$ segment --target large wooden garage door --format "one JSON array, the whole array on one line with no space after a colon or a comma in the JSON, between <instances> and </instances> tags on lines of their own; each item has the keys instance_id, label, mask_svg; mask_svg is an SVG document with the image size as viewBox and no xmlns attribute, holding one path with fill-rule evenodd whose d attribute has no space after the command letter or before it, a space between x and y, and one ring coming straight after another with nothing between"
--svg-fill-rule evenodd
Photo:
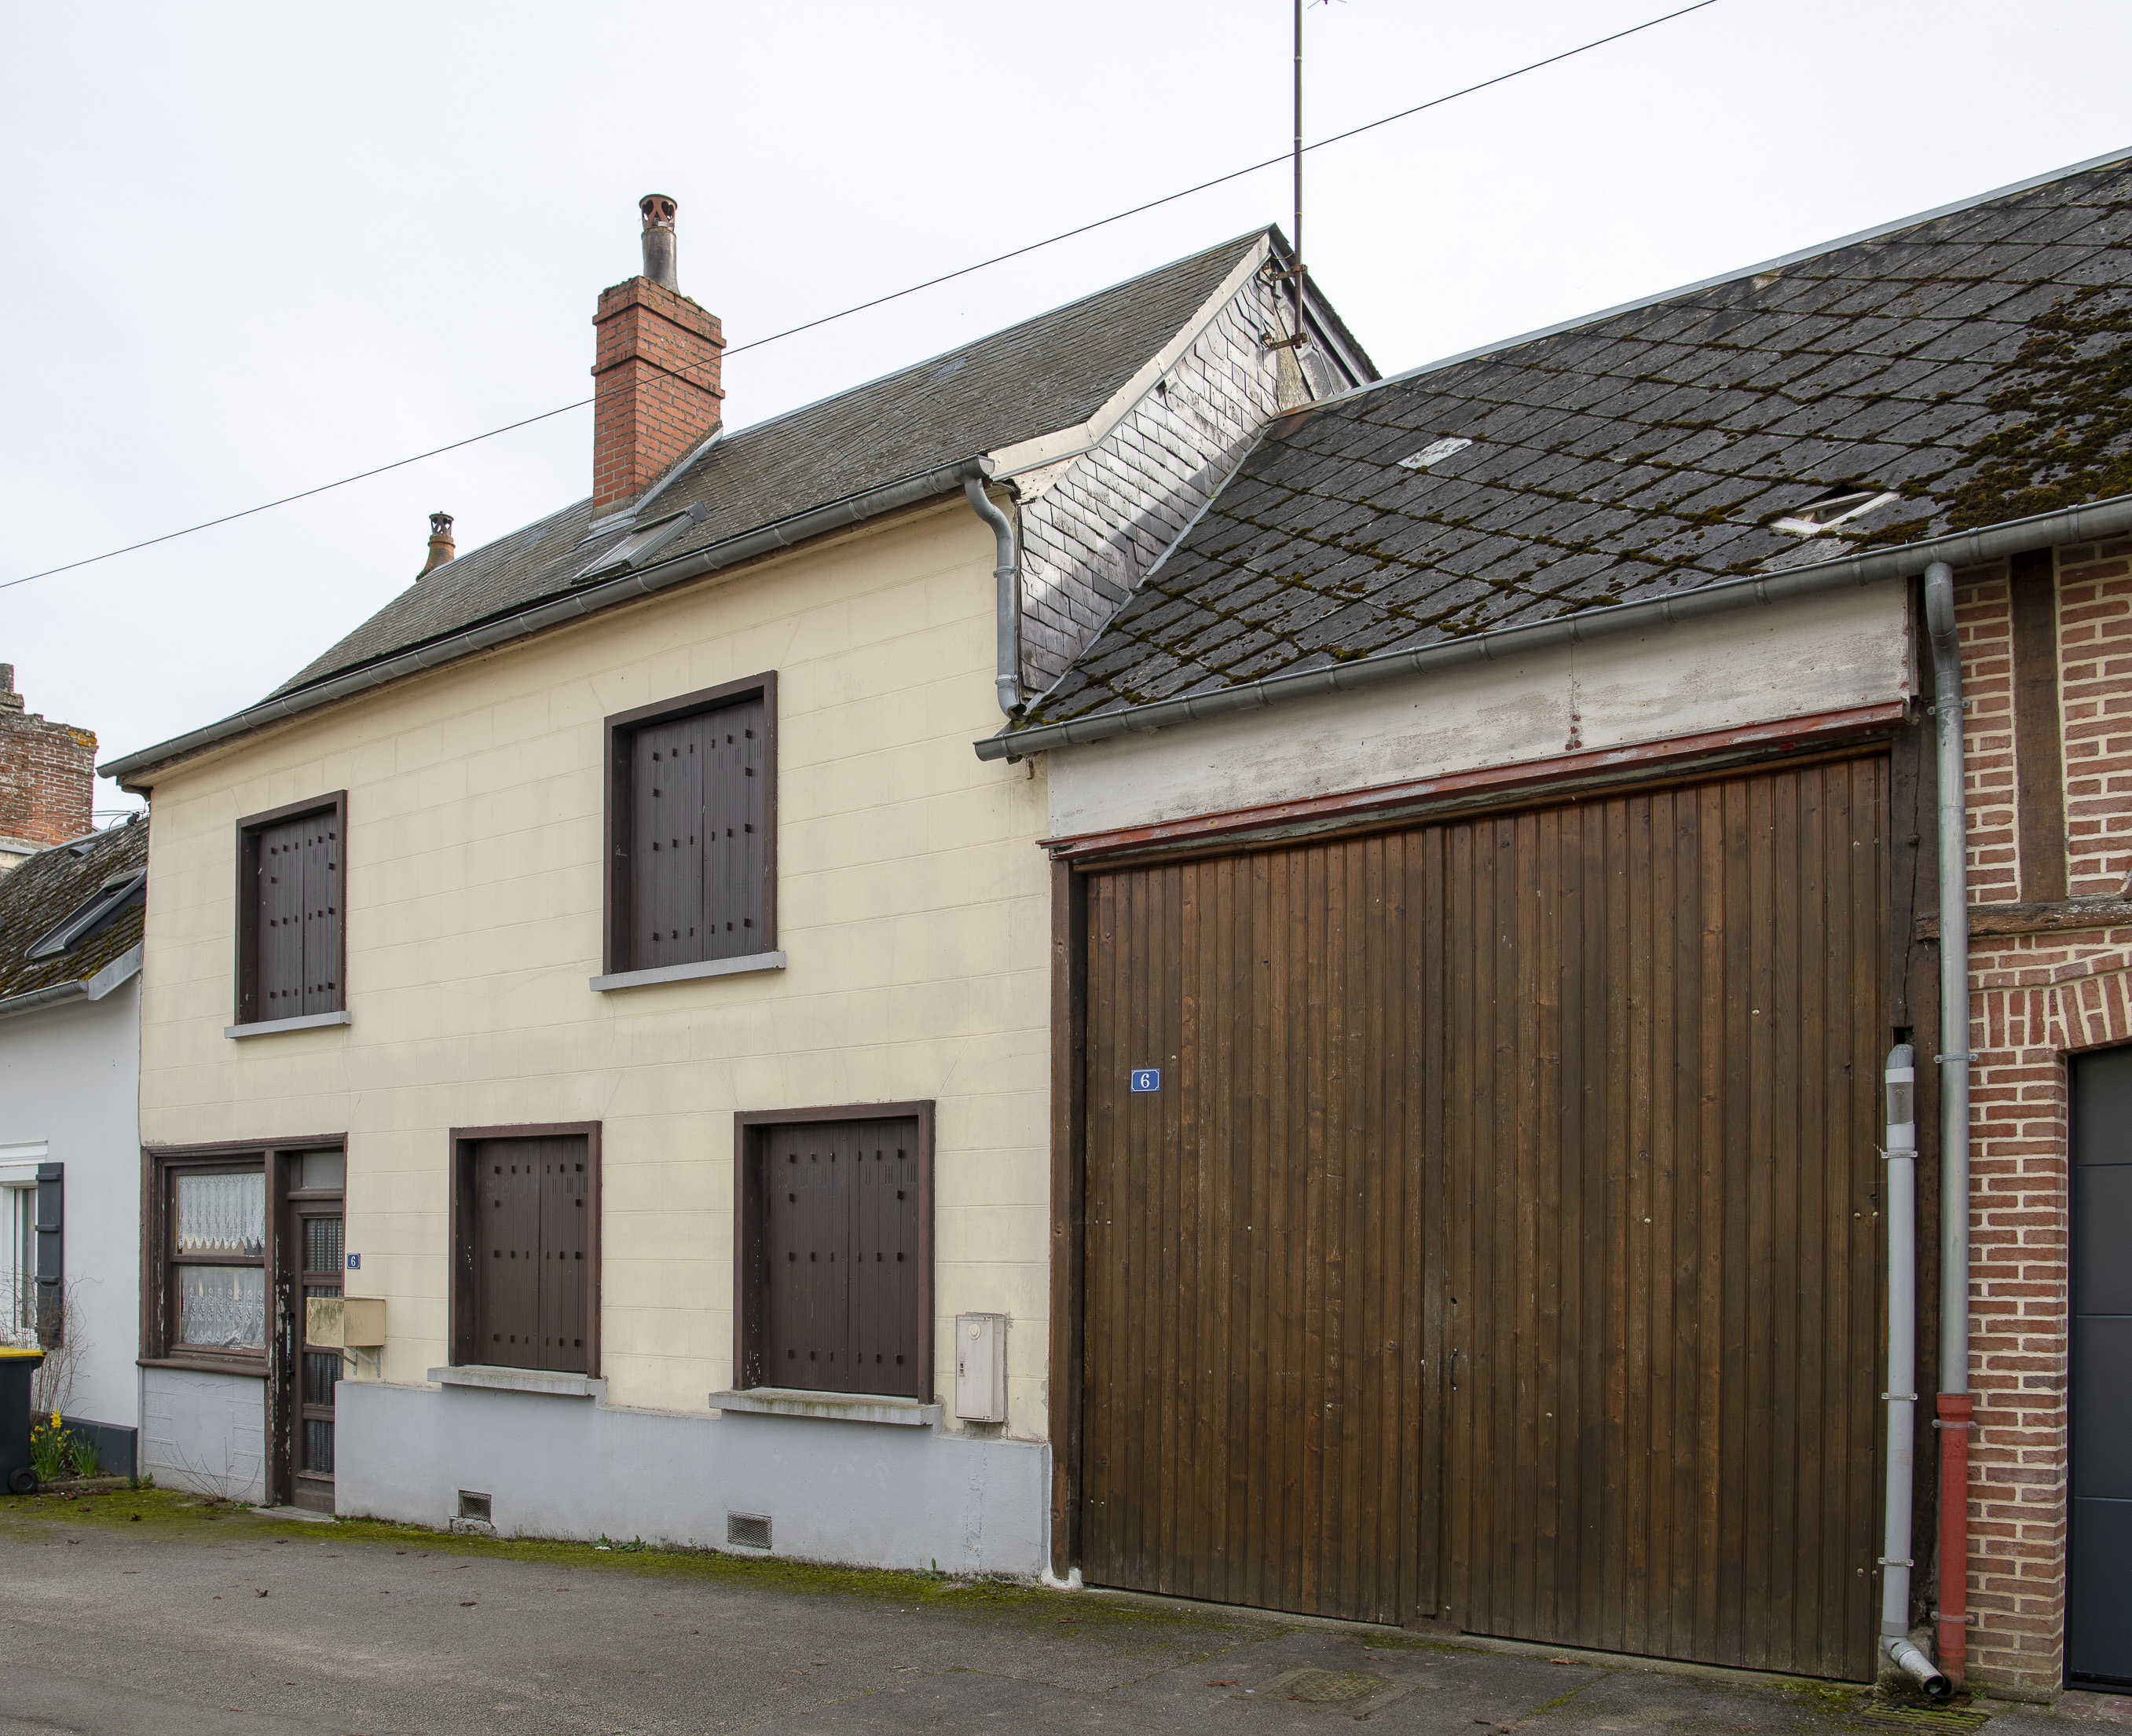
<instances>
[{"instance_id":1,"label":"large wooden garage door","mask_svg":"<svg viewBox=\"0 0 2132 1736\"><path fill-rule=\"evenodd\" d=\"M1208 861L1095 872L1088 884L1087 1299L1081 1481L1083 1569L1090 1582L1364 1620L1448 1619L1474 1633L1853 1678L1870 1673L1876 1623L1879 1110L1885 761L1870 758ZM1133 1091L1132 1073L1156 1067L1160 1089Z\"/></svg>"}]
</instances>

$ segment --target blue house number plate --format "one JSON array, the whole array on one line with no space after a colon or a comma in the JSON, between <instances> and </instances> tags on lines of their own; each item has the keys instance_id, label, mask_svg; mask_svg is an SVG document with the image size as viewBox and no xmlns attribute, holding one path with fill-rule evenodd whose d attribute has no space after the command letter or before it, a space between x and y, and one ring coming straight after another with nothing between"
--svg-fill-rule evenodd
<instances>
[{"instance_id":1,"label":"blue house number plate","mask_svg":"<svg viewBox=\"0 0 2132 1736\"><path fill-rule=\"evenodd\" d=\"M1160 1089L1161 1073L1160 1069L1143 1069L1134 1071L1131 1075L1131 1091L1135 1093L1155 1092Z\"/></svg>"}]
</instances>

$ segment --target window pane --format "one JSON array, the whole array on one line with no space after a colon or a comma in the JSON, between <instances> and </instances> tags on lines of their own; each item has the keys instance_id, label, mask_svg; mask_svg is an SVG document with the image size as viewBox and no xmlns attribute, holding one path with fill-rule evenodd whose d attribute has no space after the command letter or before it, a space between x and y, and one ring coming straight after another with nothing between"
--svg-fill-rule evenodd
<instances>
[{"instance_id":1,"label":"window pane","mask_svg":"<svg viewBox=\"0 0 2132 1736\"><path fill-rule=\"evenodd\" d=\"M266 1342L265 1273L262 1267L185 1266L179 1268L179 1340L195 1347L263 1350Z\"/></svg>"},{"instance_id":2,"label":"window pane","mask_svg":"<svg viewBox=\"0 0 2132 1736\"><path fill-rule=\"evenodd\" d=\"M180 1174L175 1179L176 1251L180 1254L260 1258L264 1254L265 1192L263 1169L244 1173L208 1175Z\"/></svg>"},{"instance_id":3,"label":"window pane","mask_svg":"<svg viewBox=\"0 0 2132 1736\"><path fill-rule=\"evenodd\" d=\"M343 1152L310 1152L302 1156L299 1167L298 1187L302 1189L341 1189L344 1185L345 1162Z\"/></svg>"},{"instance_id":4,"label":"window pane","mask_svg":"<svg viewBox=\"0 0 2132 1736\"><path fill-rule=\"evenodd\" d=\"M339 1216L309 1218L304 1220L304 1269L308 1273L339 1272L343 1256L343 1220Z\"/></svg>"}]
</instances>

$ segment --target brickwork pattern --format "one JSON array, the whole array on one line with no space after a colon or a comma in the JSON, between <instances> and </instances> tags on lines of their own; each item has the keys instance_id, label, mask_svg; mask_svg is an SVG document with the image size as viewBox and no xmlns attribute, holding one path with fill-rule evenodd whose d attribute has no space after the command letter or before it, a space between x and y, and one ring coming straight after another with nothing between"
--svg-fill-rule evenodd
<instances>
[{"instance_id":1,"label":"brickwork pattern","mask_svg":"<svg viewBox=\"0 0 2132 1736\"><path fill-rule=\"evenodd\" d=\"M703 440L720 417L722 334L721 323L687 298L645 277L636 277L603 292L596 314L595 399L593 515L635 498Z\"/></svg>"},{"instance_id":2,"label":"brickwork pattern","mask_svg":"<svg viewBox=\"0 0 2132 1736\"><path fill-rule=\"evenodd\" d=\"M0 837L49 847L84 836L92 829L91 811L97 738L94 733L25 711L19 694L0 692Z\"/></svg>"},{"instance_id":3,"label":"brickwork pattern","mask_svg":"<svg viewBox=\"0 0 2132 1736\"><path fill-rule=\"evenodd\" d=\"M2132 1039L2132 927L1978 939L1971 943L1972 1162L1970 1376L1977 1418L1971 1446L1970 1600L1975 1623L1969 1654L1972 1681L2004 1691L2048 1695L2062 1685L2067 1558L2068 1253L2067 1056ZM2062 549L2058 555L2058 655L2072 895L2116 892L2132 868L2132 542ZM1971 709L1966 779L1972 903L2010 902L2018 897L2011 719L2010 609L2004 568L1959 575L1957 611Z\"/></svg>"},{"instance_id":4,"label":"brickwork pattern","mask_svg":"<svg viewBox=\"0 0 2132 1736\"><path fill-rule=\"evenodd\" d=\"M1260 429L1282 405L1280 361L1294 352L1266 349L1262 333L1291 329L1292 317L1273 290L1252 277L1208 324L1198 339L1096 448L1071 463L1022 508L1023 583L1021 637L1024 681L1031 692L1046 688L1089 642L1232 470ZM1346 389L1325 357L1305 352L1316 396Z\"/></svg>"}]
</instances>

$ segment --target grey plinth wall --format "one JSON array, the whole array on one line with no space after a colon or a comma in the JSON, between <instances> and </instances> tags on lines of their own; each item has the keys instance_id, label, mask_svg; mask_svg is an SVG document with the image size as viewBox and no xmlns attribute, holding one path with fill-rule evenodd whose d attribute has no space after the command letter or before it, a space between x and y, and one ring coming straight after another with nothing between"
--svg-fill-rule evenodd
<instances>
[{"instance_id":1,"label":"grey plinth wall","mask_svg":"<svg viewBox=\"0 0 2132 1736\"><path fill-rule=\"evenodd\" d=\"M491 1495L492 1523L499 1534L588 1539L603 1537L684 1546L725 1547L729 1512L770 1518L774 1555L876 1566L1036 1575L1047 1561L1049 1449L1044 1444L962 1436L935 1429L734 1412L690 1416L610 1408L601 1398L345 1380L337 1388L336 1501L339 1514L444 1526L454 1517L461 1489Z\"/></svg>"},{"instance_id":2,"label":"grey plinth wall","mask_svg":"<svg viewBox=\"0 0 2132 1736\"><path fill-rule=\"evenodd\" d=\"M142 1426L139 1440L139 1473L154 1477L158 1484L216 1494L236 1500L262 1502L266 1499L265 1381L263 1378L163 1368L142 1369Z\"/></svg>"}]
</instances>

